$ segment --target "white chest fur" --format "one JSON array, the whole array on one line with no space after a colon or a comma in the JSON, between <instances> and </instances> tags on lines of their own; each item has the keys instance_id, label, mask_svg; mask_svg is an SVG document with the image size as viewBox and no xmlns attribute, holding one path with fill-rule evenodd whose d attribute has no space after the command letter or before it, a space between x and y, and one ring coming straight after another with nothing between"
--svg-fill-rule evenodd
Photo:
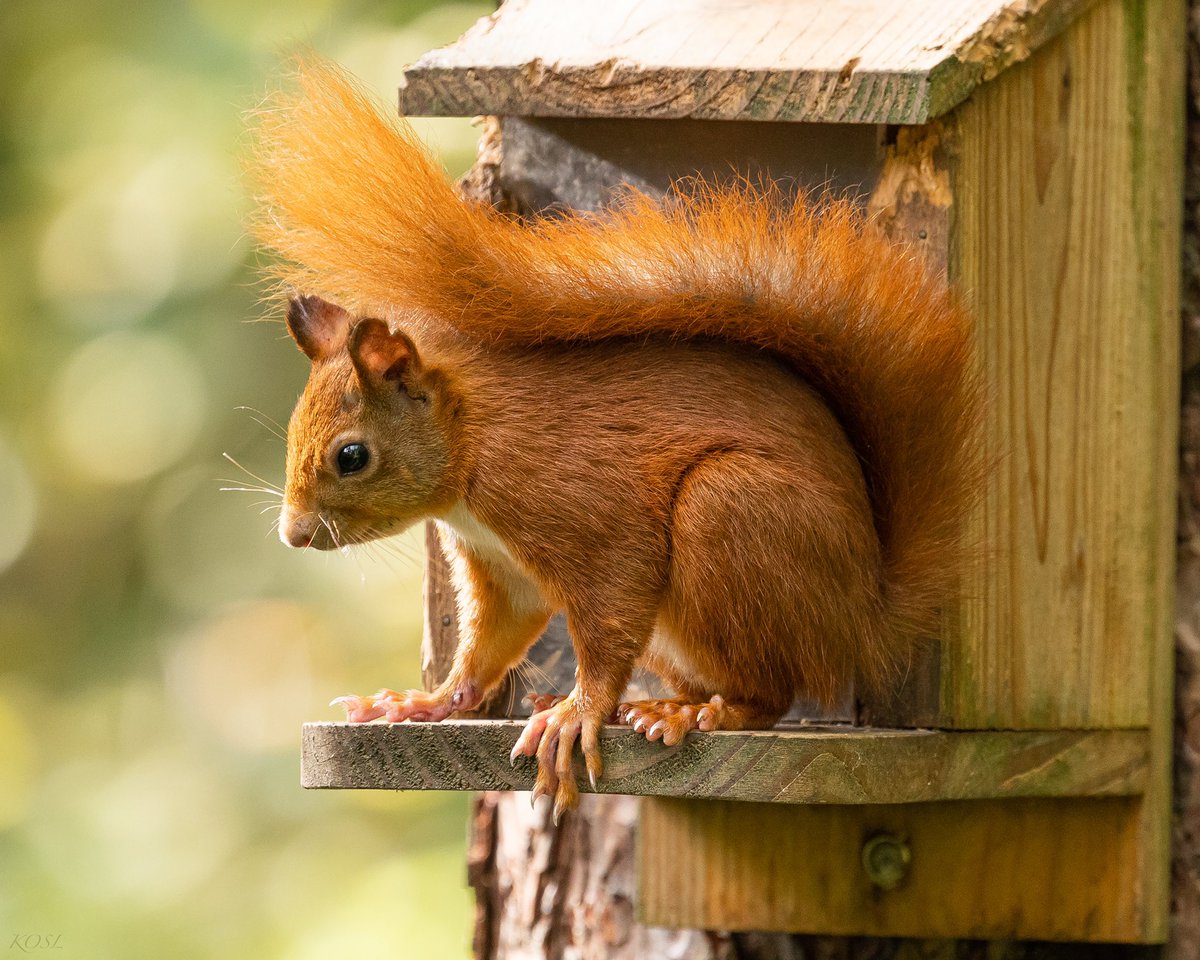
<instances>
[{"instance_id":1,"label":"white chest fur","mask_svg":"<svg viewBox=\"0 0 1200 960\"><path fill-rule=\"evenodd\" d=\"M447 512L439 523L449 528L456 540L482 558L498 566L513 566L513 559L507 547L495 532L475 517L465 505L460 502Z\"/></svg>"},{"instance_id":2,"label":"white chest fur","mask_svg":"<svg viewBox=\"0 0 1200 960\"><path fill-rule=\"evenodd\" d=\"M437 522L444 540L448 535L460 553L459 557L450 556L452 575L459 593L460 603L465 601L469 606L470 579L461 565L466 559L460 556L463 551L470 553L484 562L490 569L494 582L506 592L514 609L519 611L540 609L545 603L536 584L516 563L506 545L496 533L471 513L463 504L458 503Z\"/></svg>"}]
</instances>

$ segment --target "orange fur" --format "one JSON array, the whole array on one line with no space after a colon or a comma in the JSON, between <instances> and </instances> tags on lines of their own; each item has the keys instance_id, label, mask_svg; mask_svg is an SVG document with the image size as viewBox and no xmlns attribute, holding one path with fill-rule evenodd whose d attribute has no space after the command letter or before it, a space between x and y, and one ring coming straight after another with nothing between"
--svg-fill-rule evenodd
<instances>
[{"instance_id":1,"label":"orange fur","mask_svg":"<svg viewBox=\"0 0 1200 960\"><path fill-rule=\"evenodd\" d=\"M421 350L421 370L404 389L433 399L430 411L384 413L343 353L318 361L294 421L288 492L314 515L336 510L349 527L364 511L389 517L357 528L375 531L460 509L500 544L494 557L447 521L445 536L471 616L505 640L483 677L457 667L454 682L488 686L520 655L550 610L566 608L580 661L579 686L553 713L565 726L612 709L637 657L691 683L695 696L718 694L749 709L741 724L772 723L798 692L832 700L854 675L885 684L905 660L913 639L931 630L961 567L963 512L978 488L980 463L972 454L981 411L970 324L954 297L905 250L888 243L847 200L786 200L774 190L694 184L660 203L634 193L611 213L519 222L461 200L406 124L386 118L336 66L310 62L299 69L299 92L279 94L261 114L253 168L261 187L257 238L282 257L275 274L284 285L335 299L353 311L401 322ZM419 449L395 452L395 434L438 433L439 467L420 498L364 485L332 507L292 463L319 464L332 437L362 423L362 414L329 411L360 387L389 460L423 477ZM523 628L498 628L496 598L527 593L541 598L510 614Z\"/></svg>"}]
</instances>

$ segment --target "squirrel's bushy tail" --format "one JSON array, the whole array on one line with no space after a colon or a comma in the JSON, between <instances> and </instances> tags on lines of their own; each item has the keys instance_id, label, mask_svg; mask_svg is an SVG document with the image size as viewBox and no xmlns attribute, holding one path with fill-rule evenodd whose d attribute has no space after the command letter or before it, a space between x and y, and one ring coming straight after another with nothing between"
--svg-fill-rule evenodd
<instances>
[{"instance_id":1,"label":"squirrel's bushy tail","mask_svg":"<svg viewBox=\"0 0 1200 960\"><path fill-rule=\"evenodd\" d=\"M884 588L891 620L901 637L928 631L959 572L965 511L980 486L975 440L981 412L971 326L959 303L904 249L888 243L849 201L826 199L817 205L744 185L722 187L698 184L658 202L636 194L605 215L571 215L523 223L462 200L406 124L385 115L338 67L318 61L301 65L297 92L280 94L259 113L254 169L261 193L256 236L283 259L277 275L287 285L366 311L405 305L488 341L528 342L652 334L716 337L759 346L786 356L832 405L859 452L873 501L884 557Z\"/></svg>"}]
</instances>

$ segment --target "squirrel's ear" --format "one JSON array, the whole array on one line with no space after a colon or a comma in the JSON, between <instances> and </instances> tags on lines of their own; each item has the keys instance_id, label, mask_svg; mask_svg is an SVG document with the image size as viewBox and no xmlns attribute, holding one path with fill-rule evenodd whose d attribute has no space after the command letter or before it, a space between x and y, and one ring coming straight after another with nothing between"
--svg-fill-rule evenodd
<instances>
[{"instance_id":1,"label":"squirrel's ear","mask_svg":"<svg viewBox=\"0 0 1200 960\"><path fill-rule=\"evenodd\" d=\"M386 323L378 319L369 318L361 320L351 329L348 340L348 351L360 378L367 382L396 381L408 387L414 386L419 373L419 362L415 346L409 337L403 333L390 331Z\"/></svg>"},{"instance_id":2,"label":"squirrel's ear","mask_svg":"<svg viewBox=\"0 0 1200 960\"><path fill-rule=\"evenodd\" d=\"M351 317L347 311L316 296L306 296L290 299L286 317L288 330L300 349L314 362L336 350L342 345Z\"/></svg>"}]
</instances>

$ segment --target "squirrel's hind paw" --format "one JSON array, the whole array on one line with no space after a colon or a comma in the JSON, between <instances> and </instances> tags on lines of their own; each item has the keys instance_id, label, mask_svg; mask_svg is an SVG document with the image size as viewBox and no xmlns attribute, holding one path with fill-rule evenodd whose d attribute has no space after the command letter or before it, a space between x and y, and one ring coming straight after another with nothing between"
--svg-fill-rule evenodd
<instances>
[{"instance_id":1,"label":"squirrel's hind paw","mask_svg":"<svg viewBox=\"0 0 1200 960\"><path fill-rule=\"evenodd\" d=\"M642 733L651 741L661 740L664 745L673 746L679 743L690 730L706 732L720 729L733 730L770 727L778 720L777 714L768 717L766 713L741 706L728 704L720 695L714 695L708 702L696 702L694 698L649 699L622 703L617 709L617 720Z\"/></svg>"}]
</instances>

